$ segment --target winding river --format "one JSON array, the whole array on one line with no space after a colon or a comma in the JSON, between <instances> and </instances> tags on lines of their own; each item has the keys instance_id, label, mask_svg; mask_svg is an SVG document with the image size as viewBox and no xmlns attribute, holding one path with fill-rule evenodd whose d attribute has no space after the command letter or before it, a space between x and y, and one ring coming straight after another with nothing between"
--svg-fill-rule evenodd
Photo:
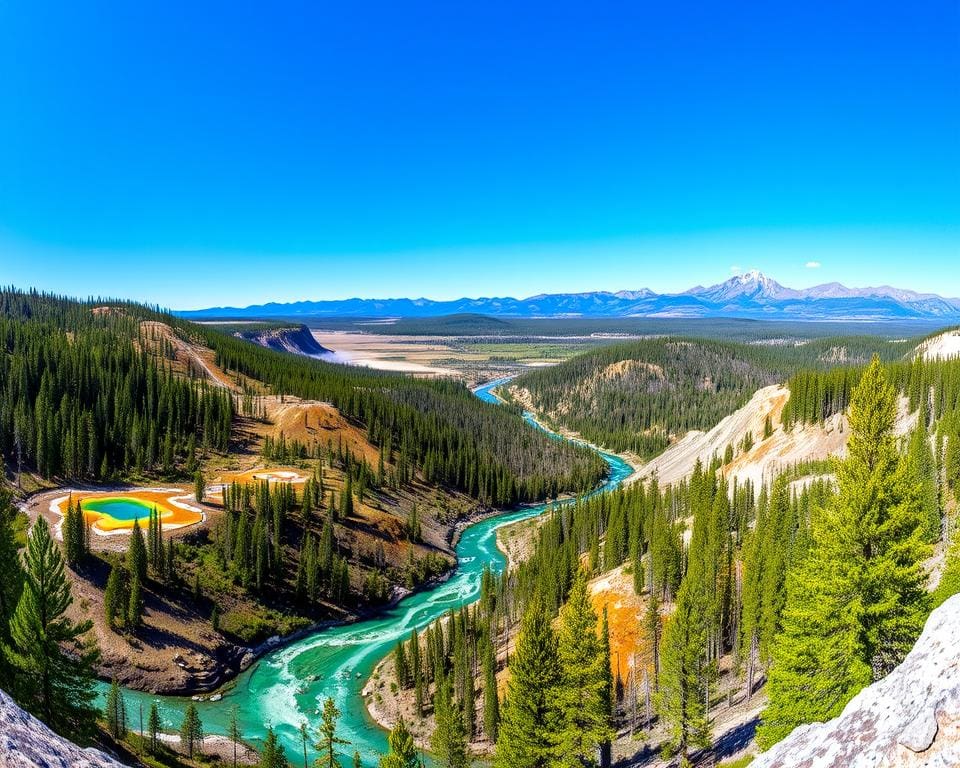
<instances>
[{"instance_id":1,"label":"winding river","mask_svg":"<svg viewBox=\"0 0 960 768\"><path fill-rule=\"evenodd\" d=\"M496 543L496 531L505 525L542 514L550 504L522 507L491 516L464 529L456 548L458 566L451 579L410 596L375 617L321 630L265 655L235 680L218 702L196 702L206 734L226 734L232 708L237 706L244 740L256 744L265 736L267 726L272 724L294 765L302 764L303 756L298 727L305 719L310 725L312 738L318 719L318 708L331 696L342 713L337 735L351 743L342 750L352 755L355 749L360 752L364 766L377 766L379 754L387 750L386 733L369 717L361 692L375 665L392 651L399 639L408 637L412 629L420 630L452 608L458 608L478 599L484 564L499 574L507 563ZM129 723L138 728L139 706L147 713L150 703L156 701L166 730L179 726L188 698L165 697L129 690L125 692ZM617 456L600 453L611 469L605 483L593 493L614 489L632 472L631 467ZM502 379L487 383L474 392L487 402L498 402L491 390L506 380ZM537 427L530 414L524 414L527 421ZM311 762L316 755L308 751Z\"/></svg>"}]
</instances>

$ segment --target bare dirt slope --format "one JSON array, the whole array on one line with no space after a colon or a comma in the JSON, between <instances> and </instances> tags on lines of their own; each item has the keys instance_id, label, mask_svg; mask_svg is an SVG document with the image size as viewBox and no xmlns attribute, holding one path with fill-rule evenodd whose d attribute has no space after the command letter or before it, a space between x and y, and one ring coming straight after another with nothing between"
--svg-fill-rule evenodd
<instances>
[{"instance_id":1,"label":"bare dirt slope","mask_svg":"<svg viewBox=\"0 0 960 768\"><path fill-rule=\"evenodd\" d=\"M723 419L709 431L691 431L641 468L628 482L656 476L661 484L674 483L690 475L697 460L706 465L716 456L723 457L728 445L734 446L735 458L722 468L726 477L740 481L751 480L759 488L761 481L768 481L785 469L797 463L844 455L848 436L847 417L843 414L837 414L818 424L795 424L787 431L781 423L782 412L790 396L789 389L782 385L773 385L759 389L744 406ZM916 414L908 411L906 399L900 398L896 431L900 435L906 434L916 424ZM741 450L746 433L753 435L753 445L746 451ZM763 438L767 418L773 430L769 437Z\"/></svg>"}]
</instances>

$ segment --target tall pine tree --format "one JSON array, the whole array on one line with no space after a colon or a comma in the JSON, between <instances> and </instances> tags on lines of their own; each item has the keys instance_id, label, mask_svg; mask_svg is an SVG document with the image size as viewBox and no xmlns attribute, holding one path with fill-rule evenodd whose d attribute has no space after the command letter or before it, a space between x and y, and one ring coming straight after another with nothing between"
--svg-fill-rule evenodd
<instances>
[{"instance_id":1,"label":"tall pine tree","mask_svg":"<svg viewBox=\"0 0 960 768\"><path fill-rule=\"evenodd\" d=\"M923 542L924 522L920 493L907 462L898 455L894 428L896 409L895 395L878 360L874 359L852 394L849 417L851 431L847 458L836 466L838 491L821 511L813 513L810 547L789 574L782 630L775 646L769 685L770 704L763 714L757 739L764 748L776 742L799 724L833 718L860 689L887 673L902 659L920 632L929 607L922 562L929 552Z\"/></svg>"},{"instance_id":2,"label":"tall pine tree","mask_svg":"<svg viewBox=\"0 0 960 768\"><path fill-rule=\"evenodd\" d=\"M90 621L75 623L64 615L73 600L60 549L52 540L47 523L41 515L33 526L24 556L24 587L10 624L11 646L5 649L19 679L30 683L16 687L19 699L26 709L39 717L55 730L71 738L84 740L92 734L96 719L93 666L100 653L94 646L82 642L81 637L93 627ZM61 646L71 647L71 654L64 653Z\"/></svg>"},{"instance_id":3,"label":"tall pine tree","mask_svg":"<svg viewBox=\"0 0 960 768\"><path fill-rule=\"evenodd\" d=\"M524 617L515 652L510 664L510 677L507 694L501 713L501 720L494 764L498 768L547 768L553 764L555 734L558 728L559 718L554 699L554 693L561 680L556 636L543 606L543 598L535 598Z\"/></svg>"}]
</instances>

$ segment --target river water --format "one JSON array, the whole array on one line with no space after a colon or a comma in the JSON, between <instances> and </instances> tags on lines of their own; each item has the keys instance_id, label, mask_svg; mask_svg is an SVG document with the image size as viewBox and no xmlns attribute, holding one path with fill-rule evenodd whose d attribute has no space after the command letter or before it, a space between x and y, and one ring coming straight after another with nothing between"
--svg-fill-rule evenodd
<instances>
[{"instance_id":1,"label":"river water","mask_svg":"<svg viewBox=\"0 0 960 768\"><path fill-rule=\"evenodd\" d=\"M263 656L226 689L221 701L196 703L206 734L226 734L232 708L237 707L244 740L257 745L265 735L267 726L272 724L294 765L302 765L303 756L298 727L306 719L313 735L319 720L318 711L326 697L332 697L342 714L337 735L351 743L341 749L348 755L359 749L364 766L377 766L379 754L387 750L386 733L369 717L361 692L376 664L393 650L398 640L409 636L411 630L420 630L448 611L473 602L479 597L481 575L485 564L499 574L507 563L496 544L496 531L503 526L544 513L552 505L542 504L503 512L466 527L456 548L458 565L451 579L408 597L372 618L321 630ZM153 695L129 690L125 691L129 725L139 729L139 706L143 707L145 720L151 702L157 702L165 730L178 729L188 698ZM616 456L600 452L610 469L606 482L593 493L614 489L633 471L628 464ZM487 402L498 402L491 390L506 380L500 379L479 387L474 393ZM530 414L524 414L527 421L537 427ZM316 756L311 747L307 752L310 761ZM352 764L349 758L343 757L344 766Z\"/></svg>"}]
</instances>

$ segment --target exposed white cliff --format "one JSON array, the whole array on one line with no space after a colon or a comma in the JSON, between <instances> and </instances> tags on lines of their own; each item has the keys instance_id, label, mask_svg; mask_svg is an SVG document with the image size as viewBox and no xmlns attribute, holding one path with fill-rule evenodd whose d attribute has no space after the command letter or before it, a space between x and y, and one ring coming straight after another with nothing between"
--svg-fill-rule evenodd
<instances>
[{"instance_id":1,"label":"exposed white cliff","mask_svg":"<svg viewBox=\"0 0 960 768\"><path fill-rule=\"evenodd\" d=\"M750 768L952 768L960 765L960 594L946 602L932 613L919 640L901 664L886 677L861 691L846 707L840 716L827 722L801 726L775 746L755 759Z\"/></svg>"}]
</instances>

